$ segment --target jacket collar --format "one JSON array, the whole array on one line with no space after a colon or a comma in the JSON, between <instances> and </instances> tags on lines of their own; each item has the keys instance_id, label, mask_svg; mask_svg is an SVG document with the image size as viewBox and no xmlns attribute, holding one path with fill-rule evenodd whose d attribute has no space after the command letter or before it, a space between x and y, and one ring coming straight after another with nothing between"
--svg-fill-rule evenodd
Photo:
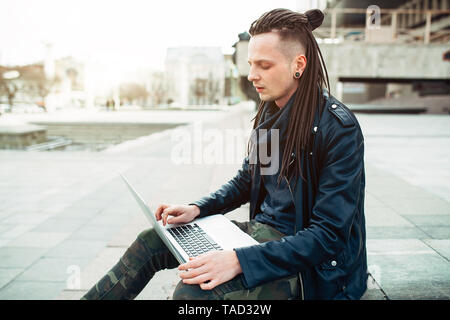
<instances>
[{"instance_id":1,"label":"jacket collar","mask_svg":"<svg viewBox=\"0 0 450 320\"><path fill-rule=\"evenodd\" d=\"M312 126L311 127L311 132L314 138L319 130L319 128L320 120L328 100L329 96L329 91L325 88L321 88L323 89L319 90L319 94L322 94L324 98L324 104L322 105L318 105L316 108L315 114ZM289 164L290 165L293 163L296 156L296 149L291 155L291 160Z\"/></svg>"}]
</instances>

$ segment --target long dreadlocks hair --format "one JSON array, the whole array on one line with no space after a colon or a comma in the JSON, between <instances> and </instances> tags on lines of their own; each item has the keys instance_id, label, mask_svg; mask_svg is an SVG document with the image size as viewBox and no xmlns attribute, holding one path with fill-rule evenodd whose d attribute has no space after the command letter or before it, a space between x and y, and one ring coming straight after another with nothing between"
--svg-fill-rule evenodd
<instances>
[{"instance_id":1,"label":"long dreadlocks hair","mask_svg":"<svg viewBox=\"0 0 450 320\"><path fill-rule=\"evenodd\" d=\"M304 180L301 168L301 162L296 160L297 164L288 176L290 156L295 150L299 161L300 159L300 150L306 149L310 137L311 127L313 123L317 105L324 103L323 95L319 93L326 84L329 92L330 85L329 84L328 73L319 47L312 33L312 31L321 25L325 15L318 9L309 10L304 13L295 12L288 9L275 9L265 13L251 24L249 32L251 36L275 31L279 34L281 41L299 41L305 50L305 55L307 60L307 64L302 75L298 80L298 88L295 93L294 103L292 107L288 125L286 146L284 150L278 182L284 177L297 179L299 174ZM254 121L253 130L259 124L265 101L261 101L256 115L253 119ZM249 167L254 173L254 165Z\"/></svg>"}]
</instances>

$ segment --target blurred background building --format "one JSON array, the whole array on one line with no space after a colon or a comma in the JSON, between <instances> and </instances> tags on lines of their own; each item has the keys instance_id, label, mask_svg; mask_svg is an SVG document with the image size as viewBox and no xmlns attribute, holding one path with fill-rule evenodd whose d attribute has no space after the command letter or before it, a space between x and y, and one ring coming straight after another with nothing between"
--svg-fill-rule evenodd
<instances>
[{"instance_id":1,"label":"blurred background building","mask_svg":"<svg viewBox=\"0 0 450 320\"><path fill-rule=\"evenodd\" d=\"M337 97L347 103L362 103L385 97L418 97L449 94L450 63L445 57L449 50L450 27L449 0L376 1L377 5L372 1L337 0L328 2L326 18L321 28L316 32L316 36L324 40L331 39L332 43L322 42L321 47L331 75L331 86Z\"/></svg>"},{"instance_id":2,"label":"blurred background building","mask_svg":"<svg viewBox=\"0 0 450 320\"><path fill-rule=\"evenodd\" d=\"M81 62L77 61L71 57L60 58L55 60L47 58L43 61L28 65L18 66L0 66L0 74L4 75L0 78L0 102L16 109L25 109L35 107L39 107L46 111L57 106L61 108L72 106L77 107L84 106L86 99L85 76L85 65Z\"/></svg>"},{"instance_id":3,"label":"blurred background building","mask_svg":"<svg viewBox=\"0 0 450 320\"><path fill-rule=\"evenodd\" d=\"M326 16L322 25L313 32L318 42L326 64L330 83L331 93L346 104L375 104L386 107L384 112L398 108L403 112L422 112L424 105L429 113L448 113L450 109L450 59L450 8L448 0L405 0L383 1L361 0L341 0L313 1L306 3L299 0L298 5L303 11L313 8L322 8ZM248 73L247 57L248 33L239 35L240 41L234 45L236 49L235 57L242 88L249 98L256 99L254 90L246 80Z\"/></svg>"},{"instance_id":4,"label":"blurred background building","mask_svg":"<svg viewBox=\"0 0 450 320\"><path fill-rule=\"evenodd\" d=\"M177 48L168 48L165 63L165 73L169 84L167 98L169 103L183 106L194 105L200 105L223 104L225 97L224 86L225 88L225 57L219 47L181 47Z\"/></svg>"},{"instance_id":5,"label":"blurred background building","mask_svg":"<svg viewBox=\"0 0 450 320\"><path fill-rule=\"evenodd\" d=\"M325 14L324 22L314 33L325 60L329 77L331 93L346 104L373 104L407 108L412 107L418 110L426 104L428 113L448 113L450 109L448 105L450 86L450 0L394 0L390 1L354 0L309 0L297 2L297 10L303 12L312 8L322 9ZM163 70L140 68L125 73L118 67L113 67L98 59L68 57L53 59L53 43L44 43L45 55L41 60L29 65L8 66L0 64L0 104L4 110L13 105L18 109L32 106L46 111L71 107L90 108L97 106L117 108L123 106L137 106L142 108L229 105L248 99L258 102L258 95L248 80L247 46L251 36L244 30L237 35L238 41L229 45L234 49L234 53L224 52L220 47L206 46L180 46L167 48Z\"/></svg>"}]
</instances>

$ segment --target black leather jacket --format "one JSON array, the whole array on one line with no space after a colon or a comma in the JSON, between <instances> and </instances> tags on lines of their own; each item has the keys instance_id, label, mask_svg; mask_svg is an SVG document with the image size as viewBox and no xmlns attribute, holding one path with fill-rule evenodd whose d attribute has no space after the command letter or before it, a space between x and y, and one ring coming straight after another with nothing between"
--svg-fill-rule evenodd
<instances>
[{"instance_id":1,"label":"black leather jacket","mask_svg":"<svg viewBox=\"0 0 450 320\"><path fill-rule=\"evenodd\" d=\"M313 137L307 151L291 155L294 161L302 157L306 181L299 178L296 183L290 183L296 214L295 235L283 237L281 241L272 241L253 246L235 249L242 268L247 288L252 288L266 282L298 273L301 286L301 299L359 299L367 288L367 267L364 207L365 174L364 167L364 139L357 119L349 109L325 90L323 91L326 101L324 106L318 107L311 133ZM237 175L215 192L193 203L200 208L200 216L219 213L224 214L250 201L250 219L254 218L264 198L264 189L261 185L261 177L257 169L252 177L249 171L249 161L247 157Z\"/></svg>"}]
</instances>

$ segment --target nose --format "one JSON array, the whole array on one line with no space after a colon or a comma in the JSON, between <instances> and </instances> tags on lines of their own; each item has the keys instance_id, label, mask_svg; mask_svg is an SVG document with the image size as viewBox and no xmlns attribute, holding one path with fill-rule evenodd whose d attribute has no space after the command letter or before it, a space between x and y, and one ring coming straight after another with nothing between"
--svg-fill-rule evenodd
<instances>
[{"instance_id":1,"label":"nose","mask_svg":"<svg viewBox=\"0 0 450 320\"><path fill-rule=\"evenodd\" d=\"M249 73L248 75L248 79L251 83L252 82L259 80L260 77L259 76L255 71L254 68L250 67Z\"/></svg>"}]
</instances>

